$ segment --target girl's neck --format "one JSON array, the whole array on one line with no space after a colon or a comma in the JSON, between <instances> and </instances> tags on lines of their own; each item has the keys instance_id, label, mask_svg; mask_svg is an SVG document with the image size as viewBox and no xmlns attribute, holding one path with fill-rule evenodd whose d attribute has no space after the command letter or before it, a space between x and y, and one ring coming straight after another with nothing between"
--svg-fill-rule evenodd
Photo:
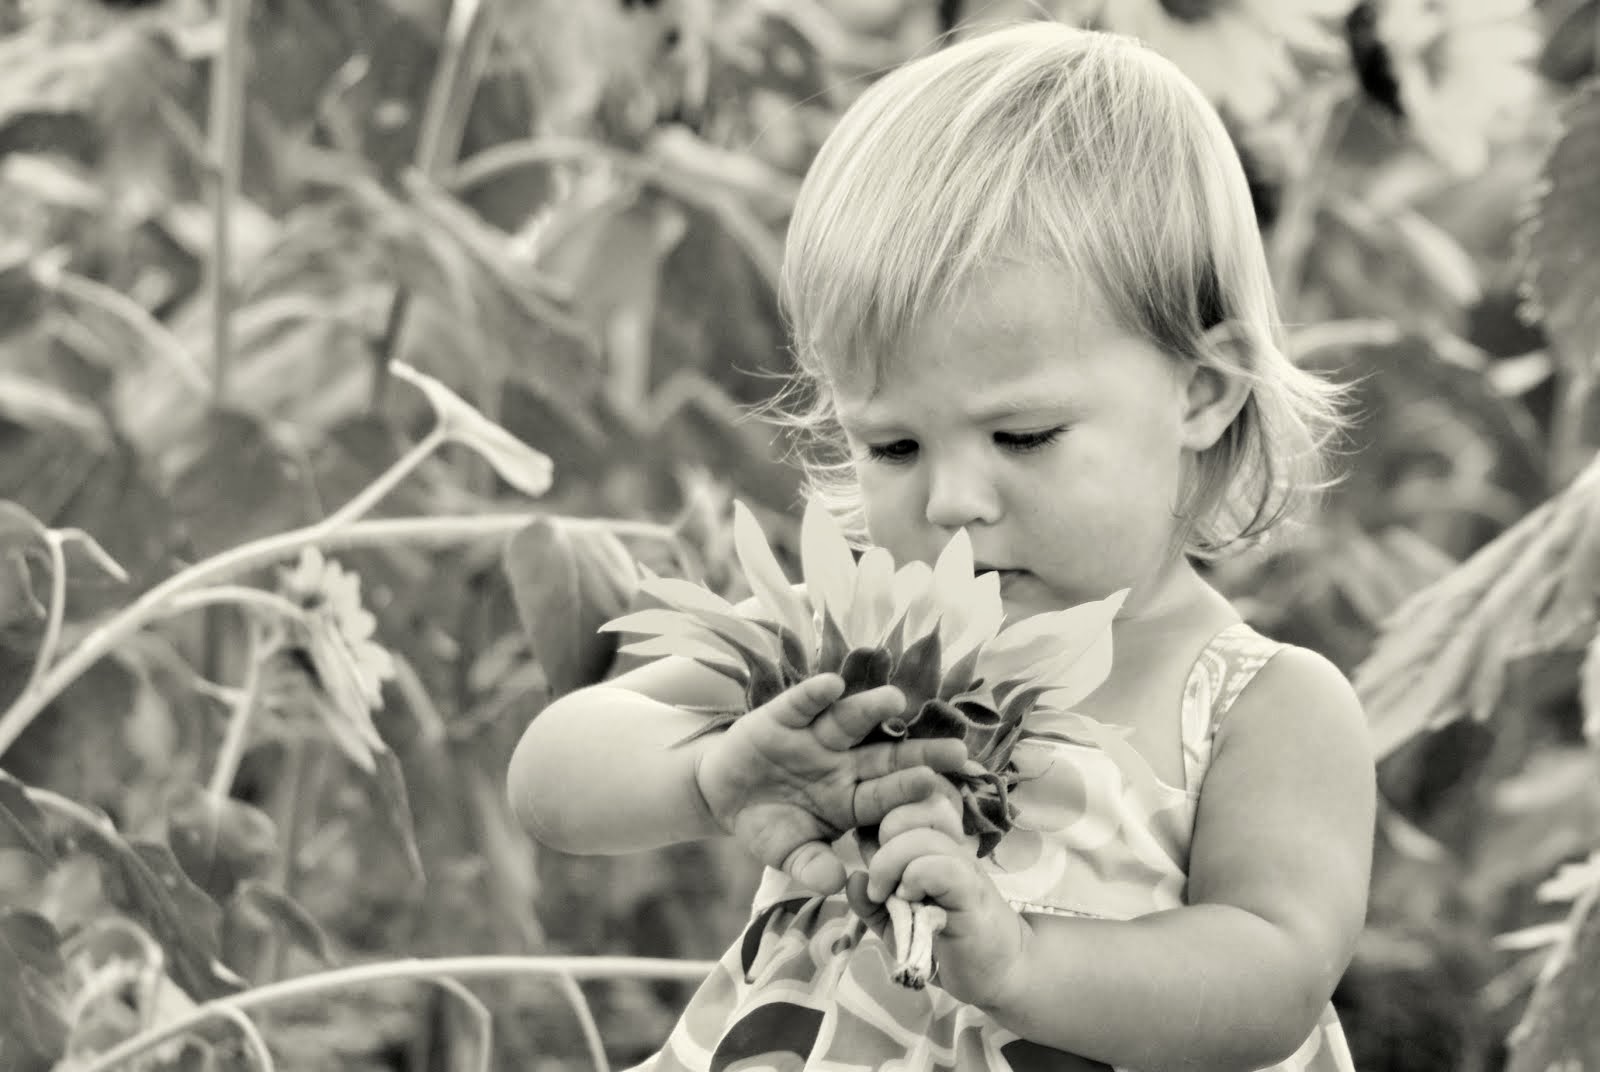
<instances>
[{"instance_id":1,"label":"girl's neck","mask_svg":"<svg viewBox=\"0 0 1600 1072\"><path fill-rule=\"evenodd\" d=\"M1201 577L1186 557L1180 556L1167 564L1147 585L1144 593L1133 591L1113 627L1117 634L1129 637L1152 635L1202 626L1218 628L1238 619L1238 614L1225 598Z\"/></svg>"}]
</instances>

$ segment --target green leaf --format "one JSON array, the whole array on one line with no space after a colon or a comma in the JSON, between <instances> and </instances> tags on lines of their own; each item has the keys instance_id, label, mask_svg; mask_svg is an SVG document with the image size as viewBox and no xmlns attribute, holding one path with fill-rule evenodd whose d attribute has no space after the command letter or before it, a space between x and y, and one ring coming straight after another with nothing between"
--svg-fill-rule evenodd
<instances>
[{"instance_id":1,"label":"green leaf","mask_svg":"<svg viewBox=\"0 0 1600 1072\"><path fill-rule=\"evenodd\" d=\"M415 827L407 789L399 759L392 751L384 750L375 755L376 769L372 784L378 795L379 811L400 843L413 878L418 884L425 882L426 876L416 837Z\"/></svg>"},{"instance_id":2,"label":"green leaf","mask_svg":"<svg viewBox=\"0 0 1600 1072\"><path fill-rule=\"evenodd\" d=\"M552 697L603 680L615 657L618 641L601 628L628 608L638 587L638 572L626 547L610 532L574 534L554 518L538 517L513 536L506 546L503 562L523 628L549 682Z\"/></svg>"},{"instance_id":3,"label":"green leaf","mask_svg":"<svg viewBox=\"0 0 1600 1072\"><path fill-rule=\"evenodd\" d=\"M51 923L45 918L30 911L0 908L0 978L6 981L0 988L0 1067L18 1072L48 1066L63 1056L68 1035L66 969L59 949L60 937Z\"/></svg>"},{"instance_id":4,"label":"green leaf","mask_svg":"<svg viewBox=\"0 0 1600 1072\"><path fill-rule=\"evenodd\" d=\"M278 855L276 824L264 812L242 801L230 798L219 801L203 787L191 783L178 789L168 805L168 841L178 861L190 878L219 903L228 901L242 882L265 875L272 867Z\"/></svg>"},{"instance_id":5,"label":"green leaf","mask_svg":"<svg viewBox=\"0 0 1600 1072\"><path fill-rule=\"evenodd\" d=\"M429 400L448 438L469 447L491 465L508 484L530 497L540 497L548 491L553 480L553 466L548 456L523 442L504 428L492 421L439 381L395 360L389 365L390 372L419 388Z\"/></svg>"},{"instance_id":6,"label":"green leaf","mask_svg":"<svg viewBox=\"0 0 1600 1072\"><path fill-rule=\"evenodd\" d=\"M893 667L892 658L888 652L881 648L862 648L853 649L845 655L839 670L845 684L844 696L848 696L887 684Z\"/></svg>"},{"instance_id":7,"label":"green leaf","mask_svg":"<svg viewBox=\"0 0 1600 1072\"><path fill-rule=\"evenodd\" d=\"M262 927L280 927L291 941L328 967L333 963L328 940L318 923L304 907L284 892L253 878L240 883L228 907L230 911L239 912Z\"/></svg>"},{"instance_id":8,"label":"green leaf","mask_svg":"<svg viewBox=\"0 0 1600 1072\"><path fill-rule=\"evenodd\" d=\"M810 609L785 575L753 514L743 502L735 501L733 528L735 551L753 593L778 624L794 635L803 654L797 661L786 652L786 656L800 668L808 664L810 653L816 645Z\"/></svg>"},{"instance_id":9,"label":"green leaf","mask_svg":"<svg viewBox=\"0 0 1600 1072\"><path fill-rule=\"evenodd\" d=\"M21 782L0 771L0 849L21 849L38 857L47 864L53 864L56 858L53 845L45 825L44 816L28 797Z\"/></svg>"},{"instance_id":10,"label":"green leaf","mask_svg":"<svg viewBox=\"0 0 1600 1072\"><path fill-rule=\"evenodd\" d=\"M85 851L99 863L107 898L147 931L166 950L171 978L195 1000L205 1000L237 991L245 984L219 961L221 908L188 878L167 845L124 839L104 816L95 824L73 820L66 844Z\"/></svg>"},{"instance_id":11,"label":"green leaf","mask_svg":"<svg viewBox=\"0 0 1600 1072\"><path fill-rule=\"evenodd\" d=\"M49 304L48 296L38 282L27 258L0 265L0 342L29 330L38 323Z\"/></svg>"},{"instance_id":12,"label":"green leaf","mask_svg":"<svg viewBox=\"0 0 1600 1072\"><path fill-rule=\"evenodd\" d=\"M1600 373L1600 303L1593 300L1600 291L1600 219L1594 211L1600 200L1600 79L1592 79L1562 105L1562 132L1545 162L1525 226L1519 236L1525 259L1523 283L1529 314L1540 318L1559 355L1571 368L1586 370L1591 377Z\"/></svg>"}]
</instances>

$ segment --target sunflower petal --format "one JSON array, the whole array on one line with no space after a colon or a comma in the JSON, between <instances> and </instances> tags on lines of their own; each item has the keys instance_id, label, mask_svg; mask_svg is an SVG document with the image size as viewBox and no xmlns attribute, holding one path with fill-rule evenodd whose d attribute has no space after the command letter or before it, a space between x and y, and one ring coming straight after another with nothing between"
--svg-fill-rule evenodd
<instances>
[{"instance_id":1,"label":"sunflower petal","mask_svg":"<svg viewBox=\"0 0 1600 1072\"><path fill-rule=\"evenodd\" d=\"M712 591L692 582L678 578L662 577L646 573L640 585L640 590L656 598L674 609L696 611L711 611L724 614L738 613L733 605Z\"/></svg>"},{"instance_id":2,"label":"sunflower petal","mask_svg":"<svg viewBox=\"0 0 1600 1072\"><path fill-rule=\"evenodd\" d=\"M1001 595L1001 579L998 573L991 572L973 578L969 583L965 605L961 607L956 619L962 623L962 629L947 646L946 659L953 662L991 639L1001 630L1005 613Z\"/></svg>"},{"instance_id":3,"label":"sunflower petal","mask_svg":"<svg viewBox=\"0 0 1600 1072\"><path fill-rule=\"evenodd\" d=\"M853 592L857 578L857 569L855 559L839 525L824 505L813 498L807 505L802 518L801 539L802 570L808 595L816 607L834 615L836 622L844 623L851 608Z\"/></svg>"},{"instance_id":4,"label":"sunflower petal","mask_svg":"<svg viewBox=\"0 0 1600 1072\"><path fill-rule=\"evenodd\" d=\"M914 641L907 647L891 672L889 682L906 696L906 712L918 712L926 702L938 697L940 677L940 645L939 632L937 623L930 632Z\"/></svg>"},{"instance_id":5,"label":"sunflower petal","mask_svg":"<svg viewBox=\"0 0 1600 1072\"><path fill-rule=\"evenodd\" d=\"M778 623L793 631L803 648L809 652L815 645L810 610L785 575L754 516L745 503L735 500L733 530L735 551L752 592Z\"/></svg>"},{"instance_id":6,"label":"sunflower petal","mask_svg":"<svg viewBox=\"0 0 1600 1072\"><path fill-rule=\"evenodd\" d=\"M838 621L831 610L824 609L821 616L820 642L816 664L816 671L821 672L836 671L840 669L848 649L848 644Z\"/></svg>"},{"instance_id":7,"label":"sunflower petal","mask_svg":"<svg viewBox=\"0 0 1600 1072\"><path fill-rule=\"evenodd\" d=\"M966 529L962 527L948 542L938 556L933 568L933 587L946 616L966 613L975 569L971 539Z\"/></svg>"},{"instance_id":8,"label":"sunflower petal","mask_svg":"<svg viewBox=\"0 0 1600 1072\"><path fill-rule=\"evenodd\" d=\"M659 658L673 656L693 659L705 665L717 664L714 668L731 676L736 671L741 685L747 677L743 666L731 652L699 637L687 635L660 635L632 642L619 648L619 652L649 658Z\"/></svg>"},{"instance_id":9,"label":"sunflower petal","mask_svg":"<svg viewBox=\"0 0 1600 1072\"><path fill-rule=\"evenodd\" d=\"M864 646L878 644L894 615L895 607L891 586L895 573L892 555L883 547L873 547L864 552L857 567L856 584L850 599L848 621L843 616L839 619L850 645Z\"/></svg>"}]
</instances>

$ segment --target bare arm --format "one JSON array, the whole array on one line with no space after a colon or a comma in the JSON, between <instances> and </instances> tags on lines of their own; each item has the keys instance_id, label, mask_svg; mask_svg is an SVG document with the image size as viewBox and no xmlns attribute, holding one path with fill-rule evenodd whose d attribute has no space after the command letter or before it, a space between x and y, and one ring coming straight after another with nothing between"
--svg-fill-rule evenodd
<instances>
[{"instance_id":1,"label":"bare arm","mask_svg":"<svg viewBox=\"0 0 1600 1072\"><path fill-rule=\"evenodd\" d=\"M1047 1046L1129 1068L1248 1070L1283 1060L1306 1039L1344 969L1364 921L1375 805L1374 769L1363 716L1349 685L1336 669L1311 652L1290 648L1272 660L1240 698L1220 729L1191 848L1188 906L1123 922L1015 913L946 831L889 817L884 845L871 864L872 886L853 895L879 899L898 886L909 896L935 899L949 909L949 921L936 946L942 985L1024 1037Z\"/></svg>"},{"instance_id":2,"label":"bare arm","mask_svg":"<svg viewBox=\"0 0 1600 1072\"><path fill-rule=\"evenodd\" d=\"M509 767L508 787L515 814L540 841L565 851L590 854L621 853L719 834L731 834L762 863L784 870L811 889L830 894L845 885L845 867L829 846L844 830L878 822L894 808L937 792L946 783L936 771L953 771L967 758L960 741L910 741L855 747L873 727L904 709L904 696L887 685L841 698L845 682L836 674L815 675L735 720L727 729L682 744L683 739L706 725L706 716L677 705L709 703L736 707L741 694L729 697L695 674L718 676L685 659L664 659L603 685L580 690L547 707L526 730Z\"/></svg>"}]
</instances>

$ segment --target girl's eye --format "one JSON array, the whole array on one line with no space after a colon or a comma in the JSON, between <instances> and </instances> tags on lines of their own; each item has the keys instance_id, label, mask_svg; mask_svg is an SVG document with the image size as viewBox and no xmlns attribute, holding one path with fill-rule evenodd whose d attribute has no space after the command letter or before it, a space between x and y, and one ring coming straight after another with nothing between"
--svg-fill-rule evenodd
<instances>
[{"instance_id":1,"label":"girl's eye","mask_svg":"<svg viewBox=\"0 0 1600 1072\"><path fill-rule=\"evenodd\" d=\"M885 444L872 444L867 446L868 457L876 461L899 462L907 461L914 456L917 448L916 442L911 440L900 440Z\"/></svg>"},{"instance_id":2,"label":"girl's eye","mask_svg":"<svg viewBox=\"0 0 1600 1072\"><path fill-rule=\"evenodd\" d=\"M1064 428L1059 427L1043 431L1031 433L1018 433L996 432L994 438L996 443L1015 453L1028 453L1040 450L1054 442L1058 439Z\"/></svg>"}]
</instances>

